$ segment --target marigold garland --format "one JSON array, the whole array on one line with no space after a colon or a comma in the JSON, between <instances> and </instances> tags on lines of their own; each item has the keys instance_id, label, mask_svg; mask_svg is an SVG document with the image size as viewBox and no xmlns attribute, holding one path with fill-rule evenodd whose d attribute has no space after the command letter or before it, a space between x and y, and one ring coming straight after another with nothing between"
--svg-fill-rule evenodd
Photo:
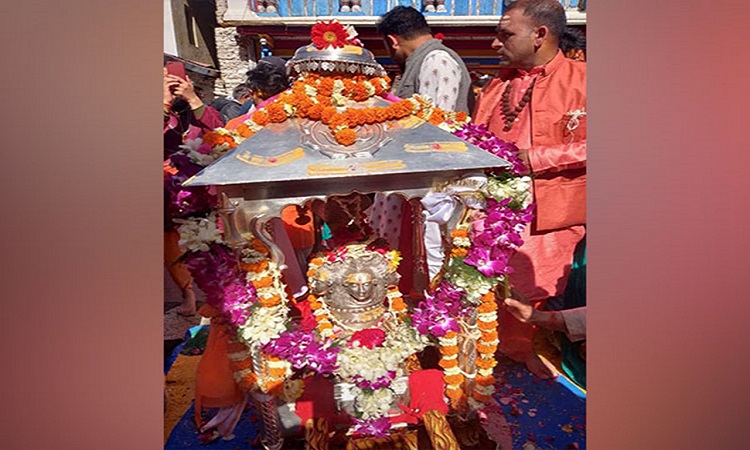
<instances>
[{"instance_id":1,"label":"marigold garland","mask_svg":"<svg viewBox=\"0 0 750 450\"><path fill-rule=\"evenodd\" d=\"M353 144L356 140L357 135L355 131L349 128L345 128L335 133L335 137L336 141L343 145L348 146Z\"/></svg>"},{"instance_id":2,"label":"marigold garland","mask_svg":"<svg viewBox=\"0 0 750 450\"><path fill-rule=\"evenodd\" d=\"M284 382L290 372L289 364L278 359L264 357L266 368L255 368L252 359L252 355L250 350L253 346L253 342L246 342L243 331L246 326L251 325L255 314L252 314L246 323L239 326L236 333L230 333L228 355L235 380L243 391L248 392L254 389L259 389L263 392L278 396L283 390ZM285 287L281 282L281 274L270 261L270 253L268 247L257 239L253 239L243 252L243 257L240 266L249 282L253 284L257 292L258 301L256 307L263 308L273 308L286 318L285 300L286 296ZM264 371L262 378L258 376L258 371Z\"/></svg>"},{"instance_id":3,"label":"marigold garland","mask_svg":"<svg viewBox=\"0 0 750 450\"><path fill-rule=\"evenodd\" d=\"M439 346L439 351L442 356L438 364L443 368L443 379L446 385L446 395L449 399L452 407L455 409L461 409L465 401L465 395L464 391L461 387L465 381L465 377L458 364L458 334L454 331L449 331L442 337L438 338Z\"/></svg>"},{"instance_id":4,"label":"marigold garland","mask_svg":"<svg viewBox=\"0 0 750 450\"><path fill-rule=\"evenodd\" d=\"M412 114L435 125L446 126L452 130L465 125L469 119L466 113L441 110L424 98L418 95L392 103L387 106L363 108L343 107L345 99L360 103L389 90L391 80L387 77L368 77L360 74L351 77L308 74L292 83L292 87L278 95L276 99L253 113L251 117L231 132L219 133L208 137L209 146L226 144L231 148L237 145L236 141L245 139L270 123L281 123L290 118L297 117L321 122L329 127L336 141L341 145L350 146L356 142L357 134L356 128L368 124L373 124L402 119Z\"/></svg>"},{"instance_id":5,"label":"marigold garland","mask_svg":"<svg viewBox=\"0 0 750 450\"><path fill-rule=\"evenodd\" d=\"M498 305L495 301L495 294L491 291L481 296L481 303L477 309L478 315L477 325L481 331L481 335L476 344L477 353L476 366L482 369L488 369L491 364L493 368L497 363L494 356L499 344L497 329L498 324L497 319L497 313ZM480 375L475 380L480 387L476 387L472 395L475 400L482 402L487 402L494 391L494 378Z\"/></svg>"}]
</instances>

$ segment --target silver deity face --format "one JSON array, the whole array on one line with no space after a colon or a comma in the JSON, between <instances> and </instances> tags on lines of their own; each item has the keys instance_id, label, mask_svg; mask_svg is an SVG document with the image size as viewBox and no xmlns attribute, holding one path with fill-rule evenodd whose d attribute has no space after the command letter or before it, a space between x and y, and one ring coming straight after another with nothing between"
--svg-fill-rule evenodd
<instances>
[{"instance_id":1,"label":"silver deity face","mask_svg":"<svg viewBox=\"0 0 750 450\"><path fill-rule=\"evenodd\" d=\"M351 297L358 303L368 303L371 299L372 301L375 284L374 275L369 270L347 274L343 283L344 287Z\"/></svg>"},{"instance_id":2,"label":"silver deity face","mask_svg":"<svg viewBox=\"0 0 750 450\"><path fill-rule=\"evenodd\" d=\"M355 246L343 256L334 261L327 261L317 270L317 274L311 280L311 287L314 294L322 295L334 321L349 328L362 329L373 326L386 312L386 296L389 286L398 282L398 274L389 267L387 259L379 253L365 250L363 246Z\"/></svg>"}]
</instances>

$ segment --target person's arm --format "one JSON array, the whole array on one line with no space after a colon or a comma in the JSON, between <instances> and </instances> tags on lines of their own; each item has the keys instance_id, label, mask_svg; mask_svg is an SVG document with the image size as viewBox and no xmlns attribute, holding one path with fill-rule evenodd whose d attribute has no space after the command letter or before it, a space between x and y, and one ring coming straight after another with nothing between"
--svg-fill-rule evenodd
<instances>
[{"instance_id":1,"label":"person's arm","mask_svg":"<svg viewBox=\"0 0 750 450\"><path fill-rule=\"evenodd\" d=\"M224 122L222 118L220 113L214 108L210 106L204 105L200 117L196 116L194 125L200 127L202 131L210 131L224 126ZM195 116L195 110L194 113Z\"/></svg>"},{"instance_id":2,"label":"person's arm","mask_svg":"<svg viewBox=\"0 0 750 450\"><path fill-rule=\"evenodd\" d=\"M579 307L576 308L559 311L563 318L565 323L566 333L571 342L583 341L586 340L586 307Z\"/></svg>"},{"instance_id":3,"label":"person's arm","mask_svg":"<svg viewBox=\"0 0 750 450\"><path fill-rule=\"evenodd\" d=\"M426 56L420 68L418 94L429 96L437 107L446 110L451 111L455 110L459 92L461 77L461 71L457 63L447 52L440 50L435 50Z\"/></svg>"},{"instance_id":4,"label":"person's arm","mask_svg":"<svg viewBox=\"0 0 750 450\"><path fill-rule=\"evenodd\" d=\"M586 166L586 140L554 146L536 146L530 151L524 155L528 163L536 174L582 168Z\"/></svg>"},{"instance_id":5,"label":"person's arm","mask_svg":"<svg viewBox=\"0 0 750 450\"><path fill-rule=\"evenodd\" d=\"M223 126L224 123L219 112L213 108L204 104L195 91L194 86L192 82L172 75L165 76L173 83L173 95L186 101L191 109L194 120L191 120L191 125L197 126L203 131L209 131Z\"/></svg>"},{"instance_id":6,"label":"person's arm","mask_svg":"<svg viewBox=\"0 0 750 450\"><path fill-rule=\"evenodd\" d=\"M503 303L507 309L515 318L524 323L535 325L556 331L564 332L572 342L581 341L586 339L586 306L582 307L565 310L555 311L542 311L535 308L531 305L512 298L506 298Z\"/></svg>"},{"instance_id":7,"label":"person's arm","mask_svg":"<svg viewBox=\"0 0 750 450\"><path fill-rule=\"evenodd\" d=\"M564 319L559 311L541 311L535 308L530 304L511 298L506 298L503 302L509 312L517 319L522 322L543 327L556 331L567 332Z\"/></svg>"},{"instance_id":8,"label":"person's arm","mask_svg":"<svg viewBox=\"0 0 750 450\"><path fill-rule=\"evenodd\" d=\"M201 110L204 106L203 102L196 93L192 82L188 78L188 80L169 74L165 77L171 84L173 93L175 97L185 100L189 105L192 111L195 113Z\"/></svg>"},{"instance_id":9,"label":"person's arm","mask_svg":"<svg viewBox=\"0 0 750 450\"><path fill-rule=\"evenodd\" d=\"M554 118L555 123L543 124L533 132L542 134L534 138L552 145L534 145L528 152L528 161L535 174L552 173L567 170L584 168L586 166L587 150L586 76L584 71L576 71L571 73L566 85L561 85L559 81L549 86L545 92L545 96L551 104L546 106L551 107L560 102L554 109L560 108L562 112L560 116ZM537 105L544 110L546 105Z\"/></svg>"}]
</instances>

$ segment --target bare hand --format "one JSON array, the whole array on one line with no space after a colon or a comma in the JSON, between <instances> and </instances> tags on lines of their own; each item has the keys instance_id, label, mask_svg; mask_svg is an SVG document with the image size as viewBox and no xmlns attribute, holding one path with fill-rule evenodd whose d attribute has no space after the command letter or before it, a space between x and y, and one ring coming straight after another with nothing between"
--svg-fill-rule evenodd
<instances>
[{"instance_id":1,"label":"bare hand","mask_svg":"<svg viewBox=\"0 0 750 450\"><path fill-rule=\"evenodd\" d=\"M191 109L195 109L201 106L203 103L197 95L195 91L193 83L188 79L187 80L173 75L167 74L165 77L165 84L168 84L171 91L175 97L183 99L190 104Z\"/></svg>"},{"instance_id":2,"label":"bare hand","mask_svg":"<svg viewBox=\"0 0 750 450\"><path fill-rule=\"evenodd\" d=\"M528 150L529 149L519 149L517 156L518 156L521 161L522 161L529 172L531 172L531 166L529 161Z\"/></svg>"},{"instance_id":3,"label":"bare hand","mask_svg":"<svg viewBox=\"0 0 750 450\"><path fill-rule=\"evenodd\" d=\"M511 298L506 298L503 302L509 312L517 319L523 323L530 323L534 315L535 309L533 306L527 303L523 303L515 299Z\"/></svg>"},{"instance_id":4,"label":"bare hand","mask_svg":"<svg viewBox=\"0 0 750 450\"><path fill-rule=\"evenodd\" d=\"M168 78L168 73L166 67L163 70L163 103L166 107L170 107L176 98L172 92L173 87L176 87L177 84Z\"/></svg>"}]
</instances>

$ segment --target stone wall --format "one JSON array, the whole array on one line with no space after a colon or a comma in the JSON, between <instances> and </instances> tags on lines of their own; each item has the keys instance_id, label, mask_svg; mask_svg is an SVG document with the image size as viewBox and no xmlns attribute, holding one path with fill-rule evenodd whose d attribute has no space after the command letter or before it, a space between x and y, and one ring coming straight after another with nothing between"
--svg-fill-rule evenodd
<instances>
[{"instance_id":1,"label":"stone wall","mask_svg":"<svg viewBox=\"0 0 750 450\"><path fill-rule=\"evenodd\" d=\"M221 77L215 82L215 92L217 96L229 95L237 85L245 81L245 73L255 65L255 48L251 38L240 36L236 27L222 26L222 18L227 9L227 0L216 0L216 14L218 26L215 30L217 56Z\"/></svg>"}]
</instances>

